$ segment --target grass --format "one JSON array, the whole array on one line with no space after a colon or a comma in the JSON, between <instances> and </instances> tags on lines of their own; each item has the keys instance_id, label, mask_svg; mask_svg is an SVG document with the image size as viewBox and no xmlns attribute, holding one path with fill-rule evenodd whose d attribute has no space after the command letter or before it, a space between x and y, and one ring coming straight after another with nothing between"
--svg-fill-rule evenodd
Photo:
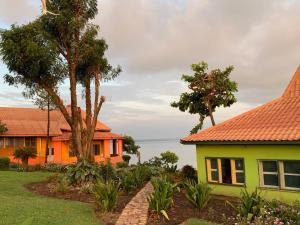
<instances>
[{"instance_id":1,"label":"grass","mask_svg":"<svg viewBox=\"0 0 300 225\"><path fill-rule=\"evenodd\" d=\"M186 224L189 225L217 225L217 224L206 221L193 218L192 218L188 220L187 219Z\"/></svg>"},{"instance_id":2,"label":"grass","mask_svg":"<svg viewBox=\"0 0 300 225\"><path fill-rule=\"evenodd\" d=\"M35 224L46 225L99 225L100 223L94 212L91 204L52 198L50 198L32 193L24 187L26 183L41 181L52 175L48 173L34 172L29 173L23 172L0 171L0 225L31 225Z\"/></svg>"}]
</instances>

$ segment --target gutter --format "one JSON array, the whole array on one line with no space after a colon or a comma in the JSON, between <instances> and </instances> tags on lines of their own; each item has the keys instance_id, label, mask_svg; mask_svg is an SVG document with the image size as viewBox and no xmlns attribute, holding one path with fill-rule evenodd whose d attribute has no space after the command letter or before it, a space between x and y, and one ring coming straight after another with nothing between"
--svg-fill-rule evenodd
<instances>
[{"instance_id":1,"label":"gutter","mask_svg":"<svg viewBox=\"0 0 300 225\"><path fill-rule=\"evenodd\" d=\"M180 140L180 143L186 145L300 145L300 140L290 141L184 141Z\"/></svg>"}]
</instances>

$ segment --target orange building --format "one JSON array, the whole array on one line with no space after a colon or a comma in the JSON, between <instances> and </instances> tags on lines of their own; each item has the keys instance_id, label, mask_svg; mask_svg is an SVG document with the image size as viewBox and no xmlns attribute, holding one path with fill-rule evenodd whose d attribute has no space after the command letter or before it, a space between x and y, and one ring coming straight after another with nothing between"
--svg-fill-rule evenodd
<instances>
[{"instance_id":1,"label":"orange building","mask_svg":"<svg viewBox=\"0 0 300 225\"><path fill-rule=\"evenodd\" d=\"M46 149L47 123L47 111L31 108L16 108L0 107L0 121L5 124L8 129L9 130L0 136L0 156L9 156L12 162L17 162L13 157L14 150L25 146L36 149L37 153L37 158L29 160L29 164L58 163L64 164L76 162L76 158L73 151L70 147L70 143L71 131L70 127L59 110L53 110L50 114L50 139L48 151ZM100 162L109 159L113 164L122 161L123 137L117 134L111 133L111 129L98 120L93 141L93 148L95 155L95 161ZM82 113L84 116L85 112Z\"/></svg>"}]
</instances>

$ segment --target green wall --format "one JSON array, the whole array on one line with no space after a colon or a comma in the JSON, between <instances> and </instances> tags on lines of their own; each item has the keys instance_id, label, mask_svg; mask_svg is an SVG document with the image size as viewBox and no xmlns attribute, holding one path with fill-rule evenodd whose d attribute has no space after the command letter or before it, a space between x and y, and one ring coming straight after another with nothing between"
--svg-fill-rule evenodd
<instances>
[{"instance_id":1,"label":"green wall","mask_svg":"<svg viewBox=\"0 0 300 225\"><path fill-rule=\"evenodd\" d=\"M250 191L254 190L257 187L259 187L258 160L266 159L283 160L300 160L300 145L197 145L197 164L199 181L207 182L205 157L244 158L245 170L245 182L246 188ZM300 200L300 191L296 191L261 188L262 196L269 200L276 199L284 202L291 203L296 200ZM235 196L239 196L242 188L244 187L239 187L230 185L214 184L210 184L213 188L213 193L222 195Z\"/></svg>"}]
</instances>

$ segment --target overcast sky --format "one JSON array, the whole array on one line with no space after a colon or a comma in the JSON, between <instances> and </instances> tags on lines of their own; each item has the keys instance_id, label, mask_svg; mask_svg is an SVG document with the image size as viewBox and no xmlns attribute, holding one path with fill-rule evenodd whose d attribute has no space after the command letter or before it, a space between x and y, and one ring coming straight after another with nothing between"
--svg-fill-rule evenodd
<instances>
[{"instance_id":1,"label":"overcast sky","mask_svg":"<svg viewBox=\"0 0 300 225\"><path fill-rule=\"evenodd\" d=\"M190 64L203 60L208 62L210 69L219 68L224 68L229 65L234 65L235 69L231 78L239 83L238 102L230 108L218 109L215 115L217 123L222 121L280 96L300 63L300 1L294 0L165 0L101 0L99 4L99 14L94 21L101 27L101 36L105 38L110 47L107 56L113 65L122 65L123 73L113 82L104 85L102 92L109 99L101 112L100 119L110 126L114 132L131 135L139 139L146 138L159 138L182 137L188 134L189 130L197 123L197 117L170 107L170 102L178 99L179 95L187 89L180 79L183 73L190 74ZM40 14L40 0L0 0L0 28L7 28L14 23L21 24L32 20ZM21 94L22 89L10 87L3 82L2 75L8 72L5 66L0 60L0 106L32 107L31 101L23 98ZM62 90L62 95L66 103L68 102L68 87L64 86ZM204 127L211 126L208 119Z\"/></svg>"}]
</instances>

